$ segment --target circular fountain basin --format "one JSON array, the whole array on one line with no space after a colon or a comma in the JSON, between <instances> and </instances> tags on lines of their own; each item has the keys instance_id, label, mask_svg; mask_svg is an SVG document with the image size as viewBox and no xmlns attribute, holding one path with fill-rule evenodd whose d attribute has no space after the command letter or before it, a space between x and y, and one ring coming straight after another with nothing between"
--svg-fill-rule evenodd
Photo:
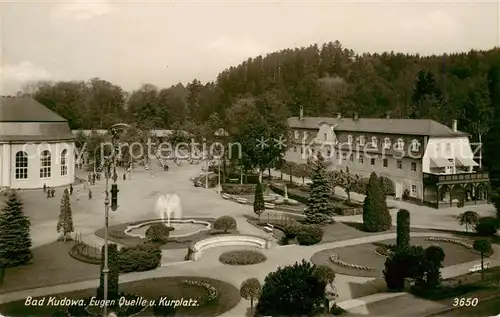
<instances>
[{"instance_id":1,"label":"circular fountain basin","mask_svg":"<svg viewBox=\"0 0 500 317\"><path fill-rule=\"evenodd\" d=\"M146 234L147 229L153 224L162 223L168 226L173 228L174 230L170 232L169 237L174 238L180 238L189 236L194 235L207 230L211 230L211 223L206 221L191 219L171 219L169 223L168 220L163 220L159 219L159 220L148 221L134 225L129 225L124 231L124 233L132 237L136 237L144 239Z\"/></svg>"}]
</instances>

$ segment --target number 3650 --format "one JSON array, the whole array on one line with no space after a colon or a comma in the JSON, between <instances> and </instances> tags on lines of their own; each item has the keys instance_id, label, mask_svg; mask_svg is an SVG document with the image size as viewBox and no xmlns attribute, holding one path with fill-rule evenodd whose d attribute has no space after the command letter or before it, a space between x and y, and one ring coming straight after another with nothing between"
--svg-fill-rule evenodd
<instances>
[{"instance_id":1,"label":"number 3650","mask_svg":"<svg viewBox=\"0 0 500 317\"><path fill-rule=\"evenodd\" d=\"M478 298L454 298L453 305L455 307L466 307L473 306L473 307L477 306L479 301Z\"/></svg>"}]
</instances>

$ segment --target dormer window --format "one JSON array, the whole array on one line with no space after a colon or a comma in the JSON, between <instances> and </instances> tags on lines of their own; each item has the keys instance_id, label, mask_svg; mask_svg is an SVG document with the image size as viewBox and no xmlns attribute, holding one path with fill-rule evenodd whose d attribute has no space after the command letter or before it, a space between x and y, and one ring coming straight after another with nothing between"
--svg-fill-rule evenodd
<instances>
[{"instance_id":1,"label":"dormer window","mask_svg":"<svg viewBox=\"0 0 500 317\"><path fill-rule=\"evenodd\" d=\"M411 151L416 152L418 152L420 149L420 142L417 140L412 140L411 147Z\"/></svg>"},{"instance_id":2,"label":"dormer window","mask_svg":"<svg viewBox=\"0 0 500 317\"><path fill-rule=\"evenodd\" d=\"M391 142L390 138L385 138L384 141L384 149L390 149L391 147Z\"/></svg>"},{"instance_id":3,"label":"dormer window","mask_svg":"<svg viewBox=\"0 0 500 317\"><path fill-rule=\"evenodd\" d=\"M397 149L403 149L404 147L404 140L402 139L398 139L397 142Z\"/></svg>"},{"instance_id":4,"label":"dormer window","mask_svg":"<svg viewBox=\"0 0 500 317\"><path fill-rule=\"evenodd\" d=\"M348 135L348 141L347 141L349 145L351 145L353 141L353 139L352 135Z\"/></svg>"},{"instance_id":5,"label":"dormer window","mask_svg":"<svg viewBox=\"0 0 500 317\"><path fill-rule=\"evenodd\" d=\"M303 132L303 139L307 139L308 137L308 132Z\"/></svg>"},{"instance_id":6,"label":"dormer window","mask_svg":"<svg viewBox=\"0 0 500 317\"><path fill-rule=\"evenodd\" d=\"M300 132L298 131L294 131L294 135L295 139L299 139L300 135Z\"/></svg>"},{"instance_id":7,"label":"dormer window","mask_svg":"<svg viewBox=\"0 0 500 317\"><path fill-rule=\"evenodd\" d=\"M364 136L360 136L362 137L359 137L358 141L360 146L364 146L365 144L365 140Z\"/></svg>"},{"instance_id":8,"label":"dormer window","mask_svg":"<svg viewBox=\"0 0 500 317\"><path fill-rule=\"evenodd\" d=\"M371 140L371 145L373 148L377 148L378 146L378 141L376 137L372 137Z\"/></svg>"}]
</instances>

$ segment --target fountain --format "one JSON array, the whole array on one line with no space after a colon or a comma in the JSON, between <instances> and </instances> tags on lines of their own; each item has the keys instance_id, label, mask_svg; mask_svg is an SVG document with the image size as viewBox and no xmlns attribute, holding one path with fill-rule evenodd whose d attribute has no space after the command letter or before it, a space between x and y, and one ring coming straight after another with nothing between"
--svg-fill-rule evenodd
<instances>
[{"instance_id":1,"label":"fountain","mask_svg":"<svg viewBox=\"0 0 500 317\"><path fill-rule=\"evenodd\" d=\"M180 197L176 194L167 194L159 196L155 205L155 213L159 216L159 220L148 221L133 225L129 225L125 230L125 234L134 237L145 238L145 234L150 225L158 223L162 223L171 228L171 232L169 236L172 238L180 238L190 236L211 229L211 223L206 221L191 219L182 219L182 207Z\"/></svg>"}]
</instances>

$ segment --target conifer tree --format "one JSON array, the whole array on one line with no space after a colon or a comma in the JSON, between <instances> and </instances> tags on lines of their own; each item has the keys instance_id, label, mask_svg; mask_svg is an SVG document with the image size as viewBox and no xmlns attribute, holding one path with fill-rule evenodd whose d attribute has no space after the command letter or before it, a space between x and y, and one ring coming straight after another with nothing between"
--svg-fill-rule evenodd
<instances>
[{"instance_id":1,"label":"conifer tree","mask_svg":"<svg viewBox=\"0 0 500 317\"><path fill-rule=\"evenodd\" d=\"M114 300L118 299L119 289L119 277L120 271L119 252L118 248L116 244L108 244L108 267L109 271L108 276L108 300ZM104 245L101 250L101 266L100 273L101 271L100 280L100 284L97 290L97 294L96 295L98 299L103 299L104 291L104 276L103 272L104 264L104 254L105 250Z\"/></svg>"},{"instance_id":2,"label":"conifer tree","mask_svg":"<svg viewBox=\"0 0 500 317\"><path fill-rule=\"evenodd\" d=\"M31 251L32 242L30 236L30 222L27 216L24 215L23 210L23 206L18 196L15 192L11 192L2 210L2 214L0 216L0 258L5 260L6 267L12 267L30 263L33 257Z\"/></svg>"},{"instance_id":3,"label":"conifer tree","mask_svg":"<svg viewBox=\"0 0 500 317\"><path fill-rule=\"evenodd\" d=\"M500 151L498 151L500 144L500 63L499 63L491 68L488 74L488 84L491 106L493 113L490 128L486 136L484 144L484 162L489 174L491 200L497 211L497 217L500 217L500 166L498 163L500 160Z\"/></svg>"},{"instance_id":4,"label":"conifer tree","mask_svg":"<svg viewBox=\"0 0 500 317\"><path fill-rule=\"evenodd\" d=\"M67 236L74 232L74 227L72 217L71 203L69 194L68 189L65 189L61 201L60 212L58 221L57 226L57 232L60 233L62 232L64 241L65 243L67 240Z\"/></svg>"},{"instance_id":5,"label":"conifer tree","mask_svg":"<svg viewBox=\"0 0 500 317\"><path fill-rule=\"evenodd\" d=\"M363 206L363 223L366 231L371 232L379 232L387 230L391 227L392 220L386 202L386 198L377 175L373 172L370 177Z\"/></svg>"},{"instance_id":6,"label":"conifer tree","mask_svg":"<svg viewBox=\"0 0 500 317\"><path fill-rule=\"evenodd\" d=\"M319 154L317 160L309 163L313 165L311 176L312 183L311 183L306 212L306 221L309 223L323 223L327 218L333 214L333 209L331 202L330 192L331 192L329 180L327 176L323 157Z\"/></svg>"},{"instance_id":7,"label":"conifer tree","mask_svg":"<svg viewBox=\"0 0 500 317\"><path fill-rule=\"evenodd\" d=\"M255 190L254 202L253 207L254 213L258 214L259 220L259 224L260 222L260 218L261 214L265 211L265 204L263 194L263 187L262 185L259 181L256 185Z\"/></svg>"}]
</instances>

